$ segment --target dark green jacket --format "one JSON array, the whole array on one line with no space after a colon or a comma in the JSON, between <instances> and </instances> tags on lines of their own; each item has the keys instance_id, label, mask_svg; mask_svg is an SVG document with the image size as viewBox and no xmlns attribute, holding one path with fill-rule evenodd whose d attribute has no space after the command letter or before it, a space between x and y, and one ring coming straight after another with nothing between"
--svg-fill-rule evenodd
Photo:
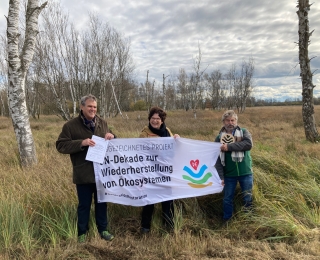
<instances>
[{"instance_id":1,"label":"dark green jacket","mask_svg":"<svg viewBox=\"0 0 320 260\"><path fill-rule=\"evenodd\" d=\"M95 183L95 177L94 173L93 162L85 160L86 154L87 154L88 146L82 148L81 144L84 139L91 138L93 134L97 136L104 138L106 133L110 132L108 128L107 124L104 120L97 116L96 117L95 129L94 134L89 127L85 125L83 119L79 113L79 116L65 123L60 134L56 143L56 149L61 153L66 154L70 154L70 158L72 163L73 169L73 183L78 184L82 184Z\"/></svg>"},{"instance_id":2,"label":"dark green jacket","mask_svg":"<svg viewBox=\"0 0 320 260\"><path fill-rule=\"evenodd\" d=\"M248 175L253 173L252 168L252 159L250 153L250 151L253 145L252 141L252 137L249 131L242 127L243 135L243 140L239 142L231 143L227 144L228 148L228 152L225 152L225 167L221 163L220 156L218 157L217 162L215 166L219 174L219 176L223 175L225 177L231 177ZM240 162L236 162L232 161L231 155L232 151L244 151L244 159ZM216 137L215 142L220 142L220 134Z\"/></svg>"}]
</instances>

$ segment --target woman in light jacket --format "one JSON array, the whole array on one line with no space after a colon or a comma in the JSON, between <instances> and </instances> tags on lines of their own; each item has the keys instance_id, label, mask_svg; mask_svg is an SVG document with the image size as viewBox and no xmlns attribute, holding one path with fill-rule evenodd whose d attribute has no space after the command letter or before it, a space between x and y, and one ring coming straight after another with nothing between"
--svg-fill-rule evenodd
<instances>
[{"instance_id":1,"label":"woman in light jacket","mask_svg":"<svg viewBox=\"0 0 320 260\"><path fill-rule=\"evenodd\" d=\"M166 116L166 112L162 109L158 107L154 107L150 109L148 117L149 125L143 128L140 134L140 138L159 137L172 137L176 138L180 136L177 134L173 135L169 128L166 127L165 123ZM173 216L174 218L174 212L173 199L168 201L162 201L162 214L164 225L170 228L174 228ZM141 233L145 234L146 233L150 232L152 217L154 209L154 204L150 204L143 207L142 213L141 224Z\"/></svg>"}]
</instances>

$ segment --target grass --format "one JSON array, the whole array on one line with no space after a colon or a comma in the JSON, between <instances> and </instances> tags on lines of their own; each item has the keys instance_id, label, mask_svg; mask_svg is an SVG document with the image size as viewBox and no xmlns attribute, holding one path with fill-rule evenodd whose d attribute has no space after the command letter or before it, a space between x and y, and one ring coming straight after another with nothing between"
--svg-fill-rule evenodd
<instances>
[{"instance_id":1,"label":"grass","mask_svg":"<svg viewBox=\"0 0 320 260\"><path fill-rule=\"evenodd\" d=\"M81 246L77 244L76 219L77 198L72 180L72 170L69 157L58 153L55 148L55 142L64 122L55 116L40 116L39 120L31 119L31 126L37 150L38 164L28 168L20 168L16 142L10 118L1 118L0 137L0 259L213 259L320 259L320 152L319 145L305 141L304 132L300 107L270 107L248 108L245 113L239 115L239 125L249 129L253 136L254 145L252 152L254 167L254 197L255 211L246 214L242 209L240 189L238 187L235 202L235 216L231 222L223 226L221 221L222 207L222 194L216 194L194 198L183 199L175 201L175 227L172 233L163 230L161 223L161 204L156 205L150 236L140 236L139 229L141 208L108 203L108 215L110 231L116 235L114 241L108 243L101 240L96 232L93 210L90 219L90 230L87 243ZM197 111L197 120L191 111L169 111L166 123L173 133L177 133L182 137L200 140L213 141L221 127L221 111ZM107 120L114 133L120 138L136 138L147 121L147 112L127 112L129 119L111 118ZM320 113L320 106L315 106L316 118Z\"/></svg>"}]
</instances>

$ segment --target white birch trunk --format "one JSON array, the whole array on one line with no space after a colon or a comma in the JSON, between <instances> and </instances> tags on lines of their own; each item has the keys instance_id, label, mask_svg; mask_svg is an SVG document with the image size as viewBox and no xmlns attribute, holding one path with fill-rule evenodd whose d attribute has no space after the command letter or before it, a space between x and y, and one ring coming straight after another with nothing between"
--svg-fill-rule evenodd
<instances>
[{"instance_id":1,"label":"white birch trunk","mask_svg":"<svg viewBox=\"0 0 320 260\"><path fill-rule=\"evenodd\" d=\"M21 53L19 53L19 48L18 44L19 36L19 22L20 0L11 0L9 3L9 8L7 22L7 39L8 61L8 80L9 84L8 89L8 98L10 113L18 145L20 158L22 166L28 166L37 163L37 159L35 147L29 120L29 117L26 103L25 86L25 78L33 56L35 43L38 32L37 28L38 22L38 17L41 10L45 7L46 3L39 7L38 6L38 0L28 0L26 18L26 29L24 43Z\"/></svg>"}]
</instances>

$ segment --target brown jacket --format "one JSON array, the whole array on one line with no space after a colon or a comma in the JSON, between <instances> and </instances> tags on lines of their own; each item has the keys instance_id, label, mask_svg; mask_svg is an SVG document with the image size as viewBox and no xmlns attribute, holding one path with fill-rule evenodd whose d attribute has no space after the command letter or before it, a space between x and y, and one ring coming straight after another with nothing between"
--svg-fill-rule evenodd
<instances>
[{"instance_id":1,"label":"brown jacket","mask_svg":"<svg viewBox=\"0 0 320 260\"><path fill-rule=\"evenodd\" d=\"M79 113L79 116L65 123L60 134L56 143L56 149L61 153L66 154L70 154L70 158L72 163L73 169L73 183L78 184L82 184L95 183L95 177L94 173L93 162L85 160L86 154L87 154L88 146L82 148L81 144L84 139L91 138L93 134L95 135L104 138L106 133L110 132L108 128L107 124L104 120L97 116L96 117L95 129L94 134L89 127L85 125L83 119Z\"/></svg>"},{"instance_id":2,"label":"brown jacket","mask_svg":"<svg viewBox=\"0 0 320 260\"><path fill-rule=\"evenodd\" d=\"M141 138L152 137L159 137L159 136L155 134L150 130L148 126L145 126L142 130L139 137ZM166 128L169 133L171 137L172 135L173 137L173 135L169 128L167 126Z\"/></svg>"}]
</instances>

